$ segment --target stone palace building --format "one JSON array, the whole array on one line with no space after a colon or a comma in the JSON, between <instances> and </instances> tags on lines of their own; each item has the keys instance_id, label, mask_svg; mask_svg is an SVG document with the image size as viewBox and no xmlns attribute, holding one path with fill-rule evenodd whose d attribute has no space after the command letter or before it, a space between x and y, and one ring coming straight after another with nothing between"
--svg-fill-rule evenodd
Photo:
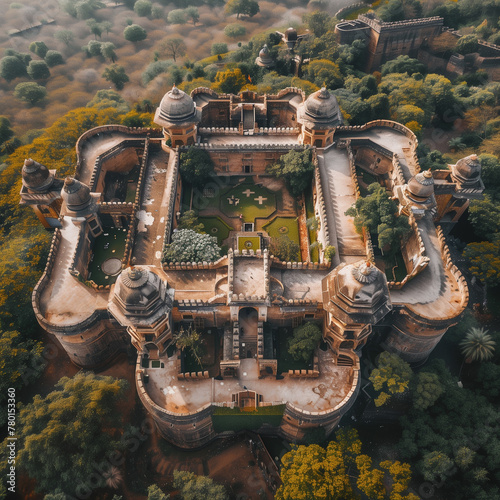
<instances>
[{"instance_id":1,"label":"stone palace building","mask_svg":"<svg viewBox=\"0 0 500 500\"><path fill-rule=\"evenodd\" d=\"M31 206L45 227L55 229L46 268L33 292L33 306L40 326L55 336L75 364L86 369L109 364L120 352L137 353L136 384L140 398L164 438L183 448L200 447L228 430L218 416L230 411L261 415L260 432L276 433L298 442L310 431L323 427L327 436L355 401L361 386L360 357L368 340L414 364L423 363L450 326L458 322L469 300L466 282L452 262L443 236L483 190L478 159L472 155L443 170L421 172L416 154L417 139L409 129L393 121L379 120L355 127L344 125L336 98L323 88L307 97L299 88L285 88L276 95L258 95L251 91L222 96L207 88L197 88L189 95L174 87L162 98L154 118L160 129L132 129L117 125L97 127L84 133L77 142L77 163L74 176L59 180L55 171L28 158L22 168L21 204ZM372 180L384 187L410 221L411 233L401 241L396 273L366 232L360 237L346 212ZM220 242L224 253L214 262L162 262L163 251L175 232L180 214L193 207ZM292 149L311 148L315 169L311 185L301 200L292 198L282 181L266 173L266 168ZM311 321L321 326L323 339L304 369L282 369L280 339L295 326ZM205 150L213 160L216 174L203 190L195 190L182 181L179 171L180 154L193 144ZM171 340L180 327L200 331L207 346L203 368L195 369L187 354L176 349ZM298 262L282 262L267 250L272 231L295 233L301 250ZM337 249L331 263L325 259L324 249L331 245ZM316 230L305 226L310 214L320 221Z\"/></svg>"}]
</instances>

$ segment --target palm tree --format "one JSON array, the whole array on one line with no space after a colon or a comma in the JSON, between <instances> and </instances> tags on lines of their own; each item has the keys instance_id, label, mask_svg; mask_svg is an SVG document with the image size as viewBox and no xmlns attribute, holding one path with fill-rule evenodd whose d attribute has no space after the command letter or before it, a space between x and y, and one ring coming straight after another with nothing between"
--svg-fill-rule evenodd
<instances>
[{"instance_id":1,"label":"palm tree","mask_svg":"<svg viewBox=\"0 0 500 500\"><path fill-rule=\"evenodd\" d=\"M466 358L466 362L477 361L485 361L490 359L494 356L495 343L492 338L488 333L488 331L481 328L472 327L465 337L460 343L462 353Z\"/></svg>"}]
</instances>

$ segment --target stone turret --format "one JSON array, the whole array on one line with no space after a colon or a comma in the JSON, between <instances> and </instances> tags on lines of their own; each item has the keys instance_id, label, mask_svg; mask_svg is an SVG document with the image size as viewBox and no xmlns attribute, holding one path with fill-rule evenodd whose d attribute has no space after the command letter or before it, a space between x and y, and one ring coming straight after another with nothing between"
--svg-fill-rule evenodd
<instances>
[{"instance_id":1,"label":"stone turret","mask_svg":"<svg viewBox=\"0 0 500 500\"><path fill-rule=\"evenodd\" d=\"M60 214L61 204L61 189L63 183L61 179L57 179L55 170L50 170L45 166L31 159L25 159L22 169L22 187L20 193L20 205L30 205L45 228L49 229L62 226L58 219Z\"/></svg>"},{"instance_id":2,"label":"stone turret","mask_svg":"<svg viewBox=\"0 0 500 500\"><path fill-rule=\"evenodd\" d=\"M168 342L171 338L170 317L172 302L165 282L147 266L137 266L126 269L119 275L112 291L108 305L108 310L121 325L126 327L138 352L161 354L166 349Z\"/></svg>"},{"instance_id":3,"label":"stone turret","mask_svg":"<svg viewBox=\"0 0 500 500\"><path fill-rule=\"evenodd\" d=\"M197 124L200 120L201 114L197 109L195 104L192 98L174 85L171 90L166 93L162 99L155 113L154 122L163 127L165 141L170 140L173 147L184 145L194 144L196 141Z\"/></svg>"},{"instance_id":4,"label":"stone turret","mask_svg":"<svg viewBox=\"0 0 500 500\"><path fill-rule=\"evenodd\" d=\"M267 44L266 43L260 51L259 54L255 61L255 64L262 67L269 68L274 67L275 63L270 54Z\"/></svg>"},{"instance_id":5,"label":"stone turret","mask_svg":"<svg viewBox=\"0 0 500 500\"><path fill-rule=\"evenodd\" d=\"M357 349L365 343L371 330L371 326L379 322L392 308L386 276L369 261L360 261L350 265L342 265L335 269L322 280L324 309L327 313L325 335L335 350L348 348Z\"/></svg>"},{"instance_id":6,"label":"stone turret","mask_svg":"<svg viewBox=\"0 0 500 500\"><path fill-rule=\"evenodd\" d=\"M409 214L410 210L412 212L416 220L422 219L426 212L436 208L436 202L434 194L434 180L431 170L426 170L428 171L421 172L412 177L404 188L404 199L402 204L406 207L405 211Z\"/></svg>"},{"instance_id":7,"label":"stone turret","mask_svg":"<svg viewBox=\"0 0 500 500\"><path fill-rule=\"evenodd\" d=\"M299 107L298 112L297 120L302 126L302 140L304 144L308 144L320 147L324 147L332 143L334 130L338 126L342 124L342 115L336 97L328 92L327 88L323 88L318 91L310 95L303 104Z\"/></svg>"},{"instance_id":8,"label":"stone turret","mask_svg":"<svg viewBox=\"0 0 500 500\"><path fill-rule=\"evenodd\" d=\"M465 187L477 185L480 181L481 169L481 163L476 153L458 160L456 164L451 166L452 174L454 178L460 185Z\"/></svg>"}]
</instances>

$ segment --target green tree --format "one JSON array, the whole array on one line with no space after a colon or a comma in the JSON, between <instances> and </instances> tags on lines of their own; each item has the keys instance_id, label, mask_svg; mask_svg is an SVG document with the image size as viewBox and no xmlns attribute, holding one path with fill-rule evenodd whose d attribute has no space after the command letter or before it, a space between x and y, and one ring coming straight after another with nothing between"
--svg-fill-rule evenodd
<instances>
[{"instance_id":1,"label":"green tree","mask_svg":"<svg viewBox=\"0 0 500 500\"><path fill-rule=\"evenodd\" d=\"M288 350L293 359L297 360L301 360L307 363L310 359L322 336L321 329L314 323L308 322L293 329L293 335L288 342Z\"/></svg>"},{"instance_id":2,"label":"green tree","mask_svg":"<svg viewBox=\"0 0 500 500\"><path fill-rule=\"evenodd\" d=\"M47 64L50 68L55 66L64 64L64 60L62 55L60 52L53 50L48 50L44 59Z\"/></svg>"},{"instance_id":3,"label":"green tree","mask_svg":"<svg viewBox=\"0 0 500 500\"><path fill-rule=\"evenodd\" d=\"M189 210L184 212L179 219L178 225L178 229L189 229L194 231L198 233L204 233L204 224L200 223L197 215L194 210Z\"/></svg>"},{"instance_id":4,"label":"green tree","mask_svg":"<svg viewBox=\"0 0 500 500\"><path fill-rule=\"evenodd\" d=\"M24 340L19 332L15 331L8 331L0 333L0 422L3 426L7 420L7 389L12 388L20 390L37 380L43 371L45 364L42 355L43 347L41 343L30 340Z\"/></svg>"},{"instance_id":5,"label":"green tree","mask_svg":"<svg viewBox=\"0 0 500 500\"><path fill-rule=\"evenodd\" d=\"M44 59L46 55L48 50L49 50L46 44L42 41L33 41L29 46L29 50L34 53L41 58Z\"/></svg>"},{"instance_id":6,"label":"green tree","mask_svg":"<svg viewBox=\"0 0 500 500\"><path fill-rule=\"evenodd\" d=\"M462 353L466 358L466 362L477 361L487 361L493 357L495 348L495 343L491 335L488 334L488 331L481 328L472 327L460 344Z\"/></svg>"},{"instance_id":7,"label":"green tree","mask_svg":"<svg viewBox=\"0 0 500 500\"><path fill-rule=\"evenodd\" d=\"M249 17L255 16L260 10L259 4L254 0L228 0L225 6L225 12L230 15L237 14L237 19L239 19L240 15L245 15Z\"/></svg>"},{"instance_id":8,"label":"green tree","mask_svg":"<svg viewBox=\"0 0 500 500\"><path fill-rule=\"evenodd\" d=\"M43 500L67 500L67 495L58 488L53 492L46 495L45 495Z\"/></svg>"},{"instance_id":9,"label":"green tree","mask_svg":"<svg viewBox=\"0 0 500 500\"><path fill-rule=\"evenodd\" d=\"M50 71L48 66L46 62L44 61L33 60L28 64L27 72L30 77L35 80L44 80L50 78Z\"/></svg>"},{"instance_id":10,"label":"green tree","mask_svg":"<svg viewBox=\"0 0 500 500\"><path fill-rule=\"evenodd\" d=\"M206 234L201 234L192 230L182 229L173 234L171 243L167 245L164 254L164 261L169 262L214 262L220 255L220 248L217 244L217 238Z\"/></svg>"},{"instance_id":11,"label":"green tree","mask_svg":"<svg viewBox=\"0 0 500 500\"><path fill-rule=\"evenodd\" d=\"M26 76L26 65L18 57L12 56L5 56L0 61L0 74L8 83L16 78Z\"/></svg>"},{"instance_id":12,"label":"green tree","mask_svg":"<svg viewBox=\"0 0 500 500\"><path fill-rule=\"evenodd\" d=\"M139 25L135 24L126 27L123 33L126 40L133 42L138 42L143 40L147 38L147 34L146 30Z\"/></svg>"},{"instance_id":13,"label":"green tree","mask_svg":"<svg viewBox=\"0 0 500 500\"><path fill-rule=\"evenodd\" d=\"M112 64L106 68L102 75L105 80L112 82L117 90L123 90L125 83L129 81L129 77L126 75L124 67L116 64Z\"/></svg>"},{"instance_id":14,"label":"green tree","mask_svg":"<svg viewBox=\"0 0 500 500\"><path fill-rule=\"evenodd\" d=\"M475 457L476 453L468 447L462 446L456 451L455 456L455 464L462 470L467 470L474 462Z\"/></svg>"},{"instance_id":15,"label":"green tree","mask_svg":"<svg viewBox=\"0 0 500 500\"><path fill-rule=\"evenodd\" d=\"M358 198L354 206L348 209L344 214L354 217L354 224L357 230L361 235L363 227L367 228L370 233L378 234L378 243L380 248L388 252L395 252L399 247L401 238L410 232L410 228L407 217L403 215L397 215L397 206L395 202L391 200L383 187L377 183L373 183L368 186L368 196Z\"/></svg>"},{"instance_id":16,"label":"green tree","mask_svg":"<svg viewBox=\"0 0 500 500\"><path fill-rule=\"evenodd\" d=\"M214 43L211 48L211 54L213 55L226 54L228 51L228 47L226 43Z\"/></svg>"},{"instance_id":17,"label":"green tree","mask_svg":"<svg viewBox=\"0 0 500 500\"><path fill-rule=\"evenodd\" d=\"M395 59L388 61L381 66L381 74L384 76L391 73L406 73L411 76L414 73L426 73L426 66L422 63L416 59L411 58L407 55L400 55Z\"/></svg>"},{"instance_id":18,"label":"green tree","mask_svg":"<svg viewBox=\"0 0 500 500\"><path fill-rule=\"evenodd\" d=\"M304 149L302 150L291 150L280 158L278 162L268 167L265 171L279 178L283 178L291 194L298 198L306 188L310 185L315 166L312 162L310 149Z\"/></svg>"},{"instance_id":19,"label":"green tree","mask_svg":"<svg viewBox=\"0 0 500 500\"><path fill-rule=\"evenodd\" d=\"M173 340L177 348L181 350L187 350L191 353L198 363L201 370L203 370L203 364L201 358L203 354L203 348L201 338L199 333L190 326L186 330L181 326L179 331L174 335Z\"/></svg>"},{"instance_id":20,"label":"green tree","mask_svg":"<svg viewBox=\"0 0 500 500\"><path fill-rule=\"evenodd\" d=\"M320 59L318 60L312 61L307 65L306 70L307 79L319 86L324 86L329 89L335 89L343 86L344 81L338 64L324 59Z\"/></svg>"},{"instance_id":21,"label":"green tree","mask_svg":"<svg viewBox=\"0 0 500 500\"><path fill-rule=\"evenodd\" d=\"M101 45L100 49L102 56L109 60L113 63L115 62L117 57L115 51L115 45L111 42L106 42Z\"/></svg>"},{"instance_id":22,"label":"green tree","mask_svg":"<svg viewBox=\"0 0 500 500\"><path fill-rule=\"evenodd\" d=\"M68 45L72 42L74 38L74 34L71 30L67 30L63 29L64 30L59 30L54 33L54 38Z\"/></svg>"},{"instance_id":23,"label":"green tree","mask_svg":"<svg viewBox=\"0 0 500 500\"><path fill-rule=\"evenodd\" d=\"M464 256L470 264L469 268L470 272L480 279L484 283L488 285L495 286L500 284L500 238L496 238L495 241L489 242L488 241L468 244L464 251Z\"/></svg>"},{"instance_id":24,"label":"green tree","mask_svg":"<svg viewBox=\"0 0 500 500\"><path fill-rule=\"evenodd\" d=\"M196 187L203 187L213 174L214 170L214 164L208 152L203 149L196 147L191 147L186 151L181 153L180 158L180 172L184 181Z\"/></svg>"},{"instance_id":25,"label":"green tree","mask_svg":"<svg viewBox=\"0 0 500 500\"><path fill-rule=\"evenodd\" d=\"M277 491L275 496L276 500L309 500L313 499L332 500L346 500L354 497L341 448L335 441L331 441L326 450L318 445L300 446L292 445L292 450L285 454L282 459L282 465L280 475L283 483Z\"/></svg>"},{"instance_id":26,"label":"green tree","mask_svg":"<svg viewBox=\"0 0 500 500\"><path fill-rule=\"evenodd\" d=\"M187 471L174 471L174 475L173 484L176 489L180 490L183 500L203 500L207 499L214 500L228 500L229 497L225 490L224 486L216 483L210 478L206 476L196 475L194 473Z\"/></svg>"},{"instance_id":27,"label":"green tree","mask_svg":"<svg viewBox=\"0 0 500 500\"><path fill-rule=\"evenodd\" d=\"M28 103L33 105L41 101L46 97L47 93L45 87L39 85L33 82L24 82L16 85L14 92L15 97Z\"/></svg>"},{"instance_id":28,"label":"green tree","mask_svg":"<svg viewBox=\"0 0 500 500\"><path fill-rule=\"evenodd\" d=\"M167 17L167 21L171 24L180 24L182 25L187 23L187 17L185 11L182 9L174 9L169 12Z\"/></svg>"},{"instance_id":29,"label":"green tree","mask_svg":"<svg viewBox=\"0 0 500 500\"><path fill-rule=\"evenodd\" d=\"M86 21L86 23L89 29L90 33L94 35L94 39L97 39L97 37L101 38L103 29L102 25L95 20L95 19L91 18Z\"/></svg>"},{"instance_id":30,"label":"green tree","mask_svg":"<svg viewBox=\"0 0 500 500\"><path fill-rule=\"evenodd\" d=\"M444 389L439 380L439 378L436 374L427 372L419 372L412 382L411 386L412 392L413 406L421 410L424 410L433 405L443 392Z\"/></svg>"},{"instance_id":31,"label":"green tree","mask_svg":"<svg viewBox=\"0 0 500 500\"><path fill-rule=\"evenodd\" d=\"M277 238L271 238L269 248L270 253L282 261L287 262L296 262L299 256L300 250L299 244L292 240L286 235L282 235Z\"/></svg>"},{"instance_id":32,"label":"green tree","mask_svg":"<svg viewBox=\"0 0 500 500\"><path fill-rule=\"evenodd\" d=\"M87 103L88 108L102 109L111 108L115 108L121 112L126 113L129 111L129 107L126 102L121 96L120 94L113 90L108 89L104 89L96 92L96 93L92 100Z\"/></svg>"},{"instance_id":33,"label":"green tree","mask_svg":"<svg viewBox=\"0 0 500 500\"><path fill-rule=\"evenodd\" d=\"M425 480L435 482L446 480L449 477L454 474L454 463L446 454L439 451L434 451L425 455L424 455L421 468L422 474Z\"/></svg>"},{"instance_id":34,"label":"green tree","mask_svg":"<svg viewBox=\"0 0 500 500\"><path fill-rule=\"evenodd\" d=\"M308 27L315 37L321 37L334 28L333 24L332 19L328 13L317 10L311 13L303 16L303 21Z\"/></svg>"},{"instance_id":35,"label":"green tree","mask_svg":"<svg viewBox=\"0 0 500 500\"><path fill-rule=\"evenodd\" d=\"M334 246L328 245L325 249L324 254L324 258L330 262L333 262L333 257L334 257L336 253L336 249Z\"/></svg>"},{"instance_id":36,"label":"green tree","mask_svg":"<svg viewBox=\"0 0 500 500\"><path fill-rule=\"evenodd\" d=\"M224 35L230 38L239 38L245 35L246 33L246 27L238 23L232 23L227 25L224 29Z\"/></svg>"},{"instance_id":37,"label":"green tree","mask_svg":"<svg viewBox=\"0 0 500 500\"><path fill-rule=\"evenodd\" d=\"M152 19L164 19L164 8L161 6L157 4L155 4L154 6L153 4L151 15Z\"/></svg>"},{"instance_id":38,"label":"green tree","mask_svg":"<svg viewBox=\"0 0 500 500\"><path fill-rule=\"evenodd\" d=\"M490 154L481 154L479 158L481 162L481 177L485 185L486 191L492 193L494 196L498 196L500 199L500 161L498 157L494 155Z\"/></svg>"},{"instance_id":39,"label":"green tree","mask_svg":"<svg viewBox=\"0 0 500 500\"><path fill-rule=\"evenodd\" d=\"M389 0L389 2L385 3L379 10L378 12L380 19L387 22L400 21L407 19L419 18L422 17L423 10L422 5L419 0Z\"/></svg>"},{"instance_id":40,"label":"green tree","mask_svg":"<svg viewBox=\"0 0 500 500\"><path fill-rule=\"evenodd\" d=\"M146 500L166 500L170 499L170 495L168 495L164 494L162 490L156 485L150 485L147 491L148 495L148 499Z\"/></svg>"},{"instance_id":41,"label":"green tree","mask_svg":"<svg viewBox=\"0 0 500 500\"><path fill-rule=\"evenodd\" d=\"M176 37L170 37L172 38L167 38L162 41L160 45L160 49L169 56L175 61L177 57L181 57L185 55L186 51L186 46L182 38Z\"/></svg>"},{"instance_id":42,"label":"green tree","mask_svg":"<svg viewBox=\"0 0 500 500\"><path fill-rule=\"evenodd\" d=\"M4 116L0 116L0 147L7 141L13 137L14 133L12 129L11 128L11 124L8 118Z\"/></svg>"},{"instance_id":43,"label":"green tree","mask_svg":"<svg viewBox=\"0 0 500 500\"><path fill-rule=\"evenodd\" d=\"M375 390L380 391L378 396L375 400L375 406L381 406L390 399L391 395L404 393L408 388L412 375L412 371L409 364L402 360L398 355L387 352L384 352L379 355L378 362L378 367L372 370L369 379L372 383Z\"/></svg>"},{"instance_id":44,"label":"green tree","mask_svg":"<svg viewBox=\"0 0 500 500\"><path fill-rule=\"evenodd\" d=\"M470 53L477 52L478 46L478 39L476 35L470 34L469 35L465 35L459 38L456 45L456 52L465 55Z\"/></svg>"},{"instance_id":45,"label":"green tree","mask_svg":"<svg viewBox=\"0 0 500 500\"><path fill-rule=\"evenodd\" d=\"M185 13L187 17L187 18L191 20L194 26L196 26L196 24L199 20L200 16L198 8L194 6L190 6L185 9Z\"/></svg>"},{"instance_id":46,"label":"green tree","mask_svg":"<svg viewBox=\"0 0 500 500\"><path fill-rule=\"evenodd\" d=\"M494 238L494 233L500 233L500 203L494 202L490 196L486 195L482 200L473 200L470 205L468 218L474 228L475 233L482 238L490 240Z\"/></svg>"},{"instance_id":47,"label":"green tree","mask_svg":"<svg viewBox=\"0 0 500 500\"><path fill-rule=\"evenodd\" d=\"M152 3L148 0L137 0L134 5L134 12L140 17L147 17L151 16L152 10Z\"/></svg>"},{"instance_id":48,"label":"green tree","mask_svg":"<svg viewBox=\"0 0 500 500\"><path fill-rule=\"evenodd\" d=\"M20 432L19 439L22 443L18 457L20 467L32 478L36 480L37 487L43 491L53 491L57 486L66 493L73 494L86 486L96 474L94 464L100 464L108 452L118 448L118 443L111 437L120 426L121 414L117 407L117 403L123 396L127 381L86 373L79 373L72 378L64 377L55 385L55 390L44 397L37 395L31 404L25 406L19 413ZM97 473L97 482L104 485L104 478Z\"/></svg>"}]
</instances>

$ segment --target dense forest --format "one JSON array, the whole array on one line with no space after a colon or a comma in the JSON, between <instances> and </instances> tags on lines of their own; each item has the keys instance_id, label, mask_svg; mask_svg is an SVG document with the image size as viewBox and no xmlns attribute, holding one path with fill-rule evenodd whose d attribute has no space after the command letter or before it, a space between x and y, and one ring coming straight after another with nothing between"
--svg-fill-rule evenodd
<instances>
[{"instance_id":1,"label":"dense forest","mask_svg":"<svg viewBox=\"0 0 500 500\"><path fill-rule=\"evenodd\" d=\"M0 249L3 257L0 266L0 346L1 402L5 403L9 386L18 389L18 465L45 499L64 498L70 484L89 473L88 463L108 449L126 450L124 443L137 430L119 419L119 405L127 384L122 380L86 375L60 380L50 393L33 397L31 389L50 363L31 306L31 291L44 269L51 234L45 231L31 211L18 205L23 159L32 158L63 176L74 172L76 139L86 130L101 124L120 123L129 126L152 126L153 113L162 96L174 83L186 92L202 85L223 93L236 93L246 89L270 94L293 85L309 94L324 86L337 96L346 123L356 125L378 118L389 118L407 125L418 136L421 169L440 169L473 152L480 154L485 191L483 199L471 202L466 221L459 223L448 242L471 287L471 304L462 322L448 331L429 363L415 371L403 362L373 351L367 382L373 385L375 404L403 410L395 441L374 443L362 453L359 435L342 433L330 441L299 448L282 460L284 485L277 498L307 498L312 484L326 484L323 498L391 498L455 498L500 499L500 449L498 405L500 401L500 119L500 85L481 70L454 77L433 73L421 61L401 55L370 75L363 72L366 46L359 40L350 45L339 45L335 36L336 12L343 4L321 0L302 1L202 0L102 2L98 0L55 1L5 4L0 24ZM349 19L372 9L381 20L391 21L438 15L463 35L460 39L443 32L426 50L435 57L475 53L479 39L500 45L500 7L496 1L377 0L372 6L358 6L342 14ZM187 483L211 492L212 498L226 498L223 488L204 477L178 475L174 481L183 498L200 498L182 492ZM295 48L302 61L299 72L276 31L284 32L289 26L309 35ZM255 65L255 60L265 43L276 66L271 70ZM167 498L157 486L137 486L137 493L152 498ZM39 464L50 460L68 470L62 479ZM103 498L113 498L112 478L100 485ZM307 472L319 468L332 471L335 481ZM79 392L83 398L75 404L68 392ZM102 401L100 413L89 416L97 401ZM2 403L2 430L8 416ZM65 420L74 424L63 428L56 422ZM358 428L365 444L367 428ZM471 351L471 345L482 345L483 351ZM7 493L2 481L0 498ZM6 457L0 467L7 471Z\"/></svg>"}]
</instances>

